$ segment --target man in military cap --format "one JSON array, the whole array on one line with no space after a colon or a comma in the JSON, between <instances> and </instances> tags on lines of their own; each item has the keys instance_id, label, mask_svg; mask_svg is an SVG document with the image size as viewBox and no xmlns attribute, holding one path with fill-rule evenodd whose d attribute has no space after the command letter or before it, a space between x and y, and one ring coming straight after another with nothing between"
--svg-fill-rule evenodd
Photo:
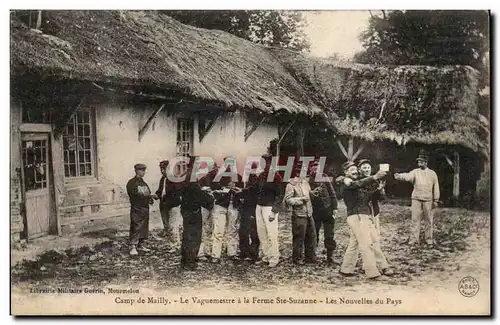
<instances>
[{"instance_id":1,"label":"man in military cap","mask_svg":"<svg viewBox=\"0 0 500 325\"><path fill-rule=\"evenodd\" d=\"M357 166L354 162L348 161L342 165L345 177L336 179L341 182L343 195L347 210L347 223L351 229L349 243L345 253L340 273L345 276L349 276L354 275L354 271L358 258L360 252L367 277L371 279L379 278L381 274L377 266L376 260L372 244L373 242L372 236L375 232L372 214L369 203L371 199L371 194L361 190L374 184L380 179L386 175L386 171L378 171L375 175L363 178L360 177Z\"/></svg>"},{"instance_id":2,"label":"man in military cap","mask_svg":"<svg viewBox=\"0 0 500 325\"><path fill-rule=\"evenodd\" d=\"M417 158L418 168L414 169L408 173L394 173L394 179L409 182L413 184L413 191L411 197L412 202L411 206L412 224L412 228L409 243L411 245L420 244L420 225L422 214L428 222L428 226L425 233L425 237L427 245L433 245L433 218L432 209L438 206L438 202L440 197L440 191L438 178L435 172L427 167L428 161L428 156L425 151L421 150Z\"/></svg>"},{"instance_id":3,"label":"man in military cap","mask_svg":"<svg viewBox=\"0 0 500 325\"><path fill-rule=\"evenodd\" d=\"M318 161L311 166L310 172L311 200L313 211L313 216L315 224L316 234L316 242L319 243L319 232L323 224L324 240L324 244L326 251L327 257L326 261L328 265L333 265L333 254L336 247L336 243L334 239L334 231L335 219L337 215L338 204L335 190L331 182L328 180L321 182L316 182L316 177L321 167ZM328 176L324 174L322 175L325 179Z\"/></svg>"},{"instance_id":4,"label":"man in military cap","mask_svg":"<svg viewBox=\"0 0 500 325\"><path fill-rule=\"evenodd\" d=\"M191 175L193 171L194 163L197 157L193 156L190 159L184 182L180 184L181 206L181 212L183 219L183 229L181 249L181 267L187 270L195 270L197 267L197 258L202 238L202 215L201 208L203 207L210 211L213 207L213 196L203 190L198 182L191 182Z\"/></svg>"},{"instance_id":5,"label":"man in military cap","mask_svg":"<svg viewBox=\"0 0 500 325\"><path fill-rule=\"evenodd\" d=\"M257 181L257 174L250 174L247 182L244 187L242 194L242 204L240 207L240 215L239 240L240 258L241 260L250 259L252 263L257 262L259 255L259 249L260 243L257 231L256 219L255 215L257 202L257 187L255 185ZM251 170L256 170L258 167L258 162L253 162L250 167Z\"/></svg>"},{"instance_id":6,"label":"man in military cap","mask_svg":"<svg viewBox=\"0 0 500 325\"><path fill-rule=\"evenodd\" d=\"M236 161L234 157L225 157L223 166L221 166L219 175L214 178L211 184L211 190L215 200L212 216L213 223L211 259L212 263L220 263L221 259L221 255L224 237L226 238L227 259L237 261L239 209L241 205L242 183L242 177L236 173ZM226 174L235 174L231 176L223 176L222 171Z\"/></svg>"},{"instance_id":7,"label":"man in military cap","mask_svg":"<svg viewBox=\"0 0 500 325\"><path fill-rule=\"evenodd\" d=\"M315 227L315 223L313 217L313 208L310 195L311 189L308 181L301 177L301 169L298 163L292 172L292 176L285 188L284 202L292 208L292 262L297 265L303 265L304 263L312 264L316 263L316 249L317 239Z\"/></svg>"},{"instance_id":8,"label":"man in military cap","mask_svg":"<svg viewBox=\"0 0 500 325\"><path fill-rule=\"evenodd\" d=\"M146 171L146 165L139 163L134 166L135 176L127 182L126 188L130 199L131 208L130 213L130 231L129 235L130 247L130 255L134 256L138 254L137 250L150 251L144 245L144 240L147 240L149 229L149 205L154 203L149 186L143 179Z\"/></svg>"},{"instance_id":9,"label":"man in military cap","mask_svg":"<svg viewBox=\"0 0 500 325\"><path fill-rule=\"evenodd\" d=\"M266 263L271 267L276 267L279 262L280 256L278 236L278 214L283 211L283 203L284 192L282 178L279 173L271 170L272 157L269 153L262 156L266 164L263 171L259 174L256 181L253 185L256 189L256 221L257 231L262 251L262 260L256 264ZM274 179L268 182L269 173L274 173Z\"/></svg>"},{"instance_id":10,"label":"man in military cap","mask_svg":"<svg viewBox=\"0 0 500 325\"><path fill-rule=\"evenodd\" d=\"M365 191L368 198L368 205L370 206L372 218L374 226L372 237L373 241L372 245L378 269L385 275L392 276L394 273L390 266L381 247L380 240L380 228L379 217L380 209L379 202L385 198L385 189L384 191L385 181L378 181L364 188L360 189L361 191ZM357 164L361 179L363 178L370 177L372 173L372 168L370 160L366 159L360 159Z\"/></svg>"},{"instance_id":11,"label":"man in military cap","mask_svg":"<svg viewBox=\"0 0 500 325\"><path fill-rule=\"evenodd\" d=\"M158 188L155 195L155 199L159 199L160 212L164 228L164 236L169 239L171 243L176 247L180 244L180 220L181 222L180 208L181 198L173 183L167 178L167 170L169 162L168 160L163 160L159 165L162 176L160 179Z\"/></svg>"}]
</instances>

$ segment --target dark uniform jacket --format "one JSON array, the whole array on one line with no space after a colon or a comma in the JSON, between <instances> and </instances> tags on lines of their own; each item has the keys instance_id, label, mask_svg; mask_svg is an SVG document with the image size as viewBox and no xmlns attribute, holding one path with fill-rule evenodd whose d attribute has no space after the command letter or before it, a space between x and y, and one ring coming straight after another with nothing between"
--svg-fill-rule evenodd
<instances>
[{"instance_id":1,"label":"dark uniform jacket","mask_svg":"<svg viewBox=\"0 0 500 325\"><path fill-rule=\"evenodd\" d=\"M151 192L149 187L146 182L142 178L138 177L134 177L128 181L126 186L127 190L130 200L131 208L136 208L149 209L150 198Z\"/></svg>"},{"instance_id":2,"label":"dark uniform jacket","mask_svg":"<svg viewBox=\"0 0 500 325\"><path fill-rule=\"evenodd\" d=\"M357 180L352 180L351 185L347 185L343 182L345 178L341 178L342 186L342 190L344 199L347 209L347 216L358 214L372 215L373 212L372 207L372 198L374 191L370 191L369 187L379 183L371 176L363 179Z\"/></svg>"},{"instance_id":3,"label":"dark uniform jacket","mask_svg":"<svg viewBox=\"0 0 500 325\"><path fill-rule=\"evenodd\" d=\"M316 176L311 174L310 184L311 190L311 202L313 206L313 209L330 210L337 210L338 204L336 194L334 187L330 181L322 182L315 182L314 180ZM327 175L323 174L324 179ZM318 189L315 191L313 190Z\"/></svg>"},{"instance_id":4,"label":"dark uniform jacket","mask_svg":"<svg viewBox=\"0 0 500 325\"><path fill-rule=\"evenodd\" d=\"M170 181L166 176L162 176L160 180L158 189L156 193L160 200L160 206L170 208L179 206L181 204L181 200L180 193L176 187L175 184ZM161 196L163 191L164 184L166 184L165 195L164 197ZM166 183L165 181L166 178Z\"/></svg>"},{"instance_id":5,"label":"dark uniform jacket","mask_svg":"<svg viewBox=\"0 0 500 325\"><path fill-rule=\"evenodd\" d=\"M258 188L256 185L258 180L258 176L254 174L250 174L246 186L243 190L241 197L242 199L242 203L241 207L246 210L252 211L253 210L254 212L257 204L257 196Z\"/></svg>"},{"instance_id":6,"label":"dark uniform jacket","mask_svg":"<svg viewBox=\"0 0 500 325\"><path fill-rule=\"evenodd\" d=\"M179 193L181 197L181 211L192 212L196 212L203 207L209 210L213 209L213 197L206 192L202 190L199 182L191 182L190 177L186 177L184 182L180 183L176 186L179 190ZM191 175L191 171L189 171L185 174Z\"/></svg>"},{"instance_id":7,"label":"dark uniform jacket","mask_svg":"<svg viewBox=\"0 0 500 325\"><path fill-rule=\"evenodd\" d=\"M213 193L215 200L215 204L225 208L229 208L228 207L231 201L232 201L234 208L240 208L241 204L242 204L241 200L243 195L242 192L237 193L233 190L228 191L227 193L215 192ZM213 191L219 191L228 188L229 183L232 181L232 178L228 176L224 176L218 181L212 180L211 186L210 186ZM242 189L243 185L242 181L242 177L238 174L238 180L235 182L235 186Z\"/></svg>"},{"instance_id":8,"label":"dark uniform jacket","mask_svg":"<svg viewBox=\"0 0 500 325\"><path fill-rule=\"evenodd\" d=\"M273 207L272 211L276 213L284 211L283 201L284 193L282 178L279 173L275 173L274 181L268 182L267 178L268 178L269 171L265 171L258 175L256 183L252 186L257 187L255 188L257 203L257 205L266 206L271 206Z\"/></svg>"}]
</instances>

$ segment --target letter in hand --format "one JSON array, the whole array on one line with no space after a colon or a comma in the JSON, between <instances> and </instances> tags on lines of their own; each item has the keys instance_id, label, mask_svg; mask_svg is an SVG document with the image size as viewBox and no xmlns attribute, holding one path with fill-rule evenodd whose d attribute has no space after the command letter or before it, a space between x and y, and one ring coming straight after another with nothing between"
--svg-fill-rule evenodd
<instances>
[{"instance_id":1,"label":"letter in hand","mask_svg":"<svg viewBox=\"0 0 500 325\"><path fill-rule=\"evenodd\" d=\"M157 200L159 199L157 198L159 198L157 194L153 194L152 197L152 199Z\"/></svg>"},{"instance_id":2,"label":"letter in hand","mask_svg":"<svg viewBox=\"0 0 500 325\"><path fill-rule=\"evenodd\" d=\"M275 220L278 213L272 212L271 213L269 217L269 221L272 222Z\"/></svg>"}]
</instances>

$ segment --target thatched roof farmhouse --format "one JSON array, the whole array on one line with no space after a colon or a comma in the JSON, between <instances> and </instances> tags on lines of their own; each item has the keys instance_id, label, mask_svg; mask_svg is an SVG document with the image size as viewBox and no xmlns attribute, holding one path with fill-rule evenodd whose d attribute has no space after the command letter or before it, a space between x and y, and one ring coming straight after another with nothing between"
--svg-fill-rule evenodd
<instances>
[{"instance_id":1,"label":"thatched roof farmhouse","mask_svg":"<svg viewBox=\"0 0 500 325\"><path fill-rule=\"evenodd\" d=\"M184 25L168 17L152 12L130 11L50 11L50 35L28 29L13 14L11 21L11 71L13 75L32 73L58 79L100 82L139 87L143 92L158 93L168 90L188 98L215 103L234 108L255 109L267 113L282 111L294 114L299 113L326 118L326 122L335 132L368 140L390 139L402 144L409 142L455 144L467 147L484 155L488 154L484 139L488 137L488 127L479 120L477 111L478 89L478 72L469 67L459 66L438 67L416 66L379 67L366 65L341 63L307 56L287 50L269 49L220 31L206 30Z\"/></svg>"}]
</instances>

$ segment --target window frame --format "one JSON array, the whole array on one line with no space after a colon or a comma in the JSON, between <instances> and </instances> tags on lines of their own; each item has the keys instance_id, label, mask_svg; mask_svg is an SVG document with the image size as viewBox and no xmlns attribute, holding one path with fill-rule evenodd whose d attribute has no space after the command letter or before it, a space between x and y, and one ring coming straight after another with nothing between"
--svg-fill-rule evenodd
<instances>
[{"instance_id":1,"label":"window frame","mask_svg":"<svg viewBox=\"0 0 500 325\"><path fill-rule=\"evenodd\" d=\"M194 137L195 123L194 119L188 118L176 118L176 154L177 156L181 155L185 157L189 154L189 155L193 155ZM183 140L178 140L181 132L185 135L190 133L189 142L189 152L179 152L178 150L180 142L184 142L185 143L189 141ZM187 164L180 162L176 167L175 172L179 174L185 172L187 169ZM189 124L190 128L185 127Z\"/></svg>"},{"instance_id":2,"label":"window frame","mask_svg":"<svg viewBox=\"0 0 500 325\"><path fill-rule=\"evenodd\" d=\"M75 129L75 139L78 146L78 138L77 134L78 130L78 124L75 118L78 114L78 112L85 111L89 112L90 138L90 150L89 150L91 154L90 159L91 169L91 175L79 176L80 166L78 150L76 150L75 157L75 162L78 161L79 162L75 164L76 168L77 176L66 176L66 169L67 164L65 160L65 156L64 139L66 136L64 131L61 138L62 142L62 165L64 179L66 183L74 182L81 180L98 180L97 157L97 137L96 124L95 109L92 107L84 107L78 109L72 117L70 121L65 125L65 129L72 120L73 122L73 126Z\"/></svg>"}]
</instances>

